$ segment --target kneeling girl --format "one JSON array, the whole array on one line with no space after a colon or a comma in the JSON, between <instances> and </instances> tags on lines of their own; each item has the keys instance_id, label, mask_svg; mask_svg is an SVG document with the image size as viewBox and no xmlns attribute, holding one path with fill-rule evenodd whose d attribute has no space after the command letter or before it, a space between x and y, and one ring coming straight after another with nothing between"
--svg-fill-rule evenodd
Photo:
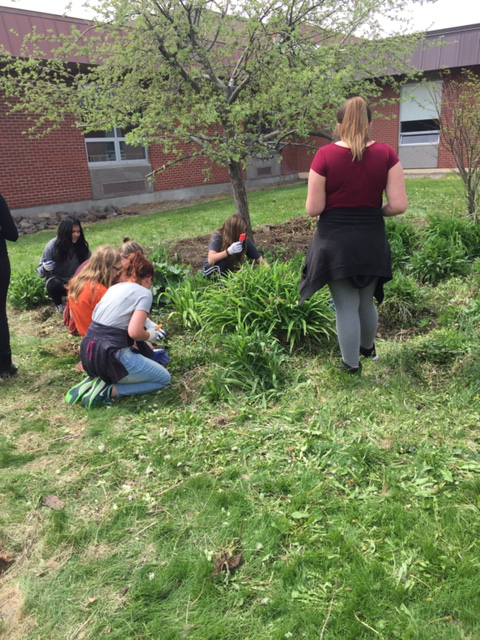
<instances>
[{"instance_id":1,"label":"kneeling girl","mask_svg":"<svg viewBox=\"0 0 480 640\"><path fill-rule=\"evenodd\" d=\"M166 369L152 359L153 351L146 342L155 338L155 329L146 330L145 326L152 303L151 289L154 273L153 267L139 251L129 257L124 265L121 283L111 286L95 308L92 318L92 322L81 344L81 356L83 368L89 375L88 379L72 388L67 394L66 401L71 404L81 401L86 407L91 408L111 403L113 398L158 391L170 383L170 375Z\"/></svg>"}]
</instances>

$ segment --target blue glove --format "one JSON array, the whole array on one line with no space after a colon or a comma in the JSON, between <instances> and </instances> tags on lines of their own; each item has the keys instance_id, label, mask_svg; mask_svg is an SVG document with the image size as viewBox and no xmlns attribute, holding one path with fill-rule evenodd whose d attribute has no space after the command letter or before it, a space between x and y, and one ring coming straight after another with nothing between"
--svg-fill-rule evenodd
<instances>
[{"instance_id":1,"label":"blue glove","mask_svg":"<svg viewBox=\"0 0 480 640\"><path fill-rule=\"evenodd\" d=\"M49 260L42 263L42 266L44 270L49 272L54 270L56 266L56 264L53 260Z\"/></svg>"},{"instance_id":2,"label":"blue glove","mask_svg":"<svg viewBox=\"0 0 480 640\"><path fill-rule=\"evenodd\" d=\"M164 366L170 361L169 357L165 350L161 349L157 349L153 351L153 354L152 359L156 362Z\"/></svg>"}]
</instances>

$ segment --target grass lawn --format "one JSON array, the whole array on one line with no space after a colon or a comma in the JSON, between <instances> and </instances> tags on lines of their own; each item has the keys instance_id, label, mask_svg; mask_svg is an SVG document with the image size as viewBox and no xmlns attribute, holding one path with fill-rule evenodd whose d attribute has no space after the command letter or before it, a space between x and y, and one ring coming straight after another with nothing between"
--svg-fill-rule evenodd
<instances>
[{"instance_id":1,"label":"grass lawn","mask_svg":"<svg viewBox=\"0 0 480 640\"><path fill-rule=\"evenodd\" d=\"M168 308L163 319L170 330L172 387L156 395L127 398L108 408L90 411L63 403L66 390L81 378L76 369L79 339L69 337L50 306L24 312L9 310L13 350L20 372L16 379L0 382L0 571L13 562L0 578L0 637L16 640L114 639L271 640L295 639L336 640L475 640L480 637L480 491L478 322L480 269L422 288L428 302L409 330L385 333L378 340L379 362L366 361L361 379L338 374L335 340L284 354L285 383L262 398L242 391L213 401L210 387L217 371L215 335L183 328ZM152 248L186 237L212 232L234 210L230 199L164 213L88 225L85 232L92 249L104 243L120 244L124 234ZM406 219L421 226L429 213L459 212L464 204L455 177L441 180L417 179L408 181L410 209ZM306 189L304 185L251 194L251 214L254 225L276 224L303 214ZM24 237L9 249L13 270L35 265L53 232Z\"/></svg>"}]
</instances>

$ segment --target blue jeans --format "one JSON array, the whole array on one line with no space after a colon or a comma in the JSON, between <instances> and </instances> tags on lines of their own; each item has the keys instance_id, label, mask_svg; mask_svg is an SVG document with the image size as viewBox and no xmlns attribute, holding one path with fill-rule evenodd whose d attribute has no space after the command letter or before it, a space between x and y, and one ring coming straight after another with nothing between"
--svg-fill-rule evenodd
<instances>
[{"instance_id":1,"label":"blue jeans","mask_svg":"<svg viewBox=\"0 0 480 640\"><path fill-rule=\"evenodd\" d=\"M120 350L119 355L119 359L121 363L128 371L128 375L123 378L116 384L117 392L117 397L139 394L150 393L161 389L170 383L170 374L163 366L152 360L132 351L129 347Z\"/></svg>"}]
</instances>

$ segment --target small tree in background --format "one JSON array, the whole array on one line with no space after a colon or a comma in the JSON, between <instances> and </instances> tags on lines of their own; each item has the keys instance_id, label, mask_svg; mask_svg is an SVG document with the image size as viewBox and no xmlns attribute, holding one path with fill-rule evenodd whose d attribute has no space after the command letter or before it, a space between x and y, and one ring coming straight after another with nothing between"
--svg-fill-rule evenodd
<instances>
[{"instance_id":1,"label":"small tree in background","mask_svg":"<svg viewBox=\"0 0 480 640\"><path fill-rule=\"evenodd\" d=\"M394 82L385 75L388 69L405 72L405 58L418 42L419 35L382 39L379 18L385 15L406 25L402 12L407 0L252 0L239 0L231 4L228 0L102 0L91 4L99 15L93 26L60 38L54 38L55 60L42 60L42 48L52 48L43 35L31 34L24 45L24 58L1 57L6 72L0 77L0 89L12 100L12 110L30 113L32 122L31 134L47 132L72 113L83 132L126 129L128 145L158 144L175 159L166 165L202 157L228 169L237 210L246 220L250 232L251 228L243 171L249 157L266 158L308 138L320 129L333 130L335 111L347 95L360 94L368 100L380 95L382 88L378 78ZM70 61L82 59L89 62L74 65ZM156 173L167 166L153 168Z\"/></svg>"},{"instance_id":2,"label":"small tree in background","mask_svg":"<svg viewBox=\"0 0 480 640\"><path fill-rule=\"evenodd\" d=\"M468 212L476 223L480 219L478 214L480 197L480 77L468 70L463 70L458 80L452 80L447 74L444 83L440 118L441 138L441 143L451 154L464 186Z\"/></svg>"}]
</instances>

